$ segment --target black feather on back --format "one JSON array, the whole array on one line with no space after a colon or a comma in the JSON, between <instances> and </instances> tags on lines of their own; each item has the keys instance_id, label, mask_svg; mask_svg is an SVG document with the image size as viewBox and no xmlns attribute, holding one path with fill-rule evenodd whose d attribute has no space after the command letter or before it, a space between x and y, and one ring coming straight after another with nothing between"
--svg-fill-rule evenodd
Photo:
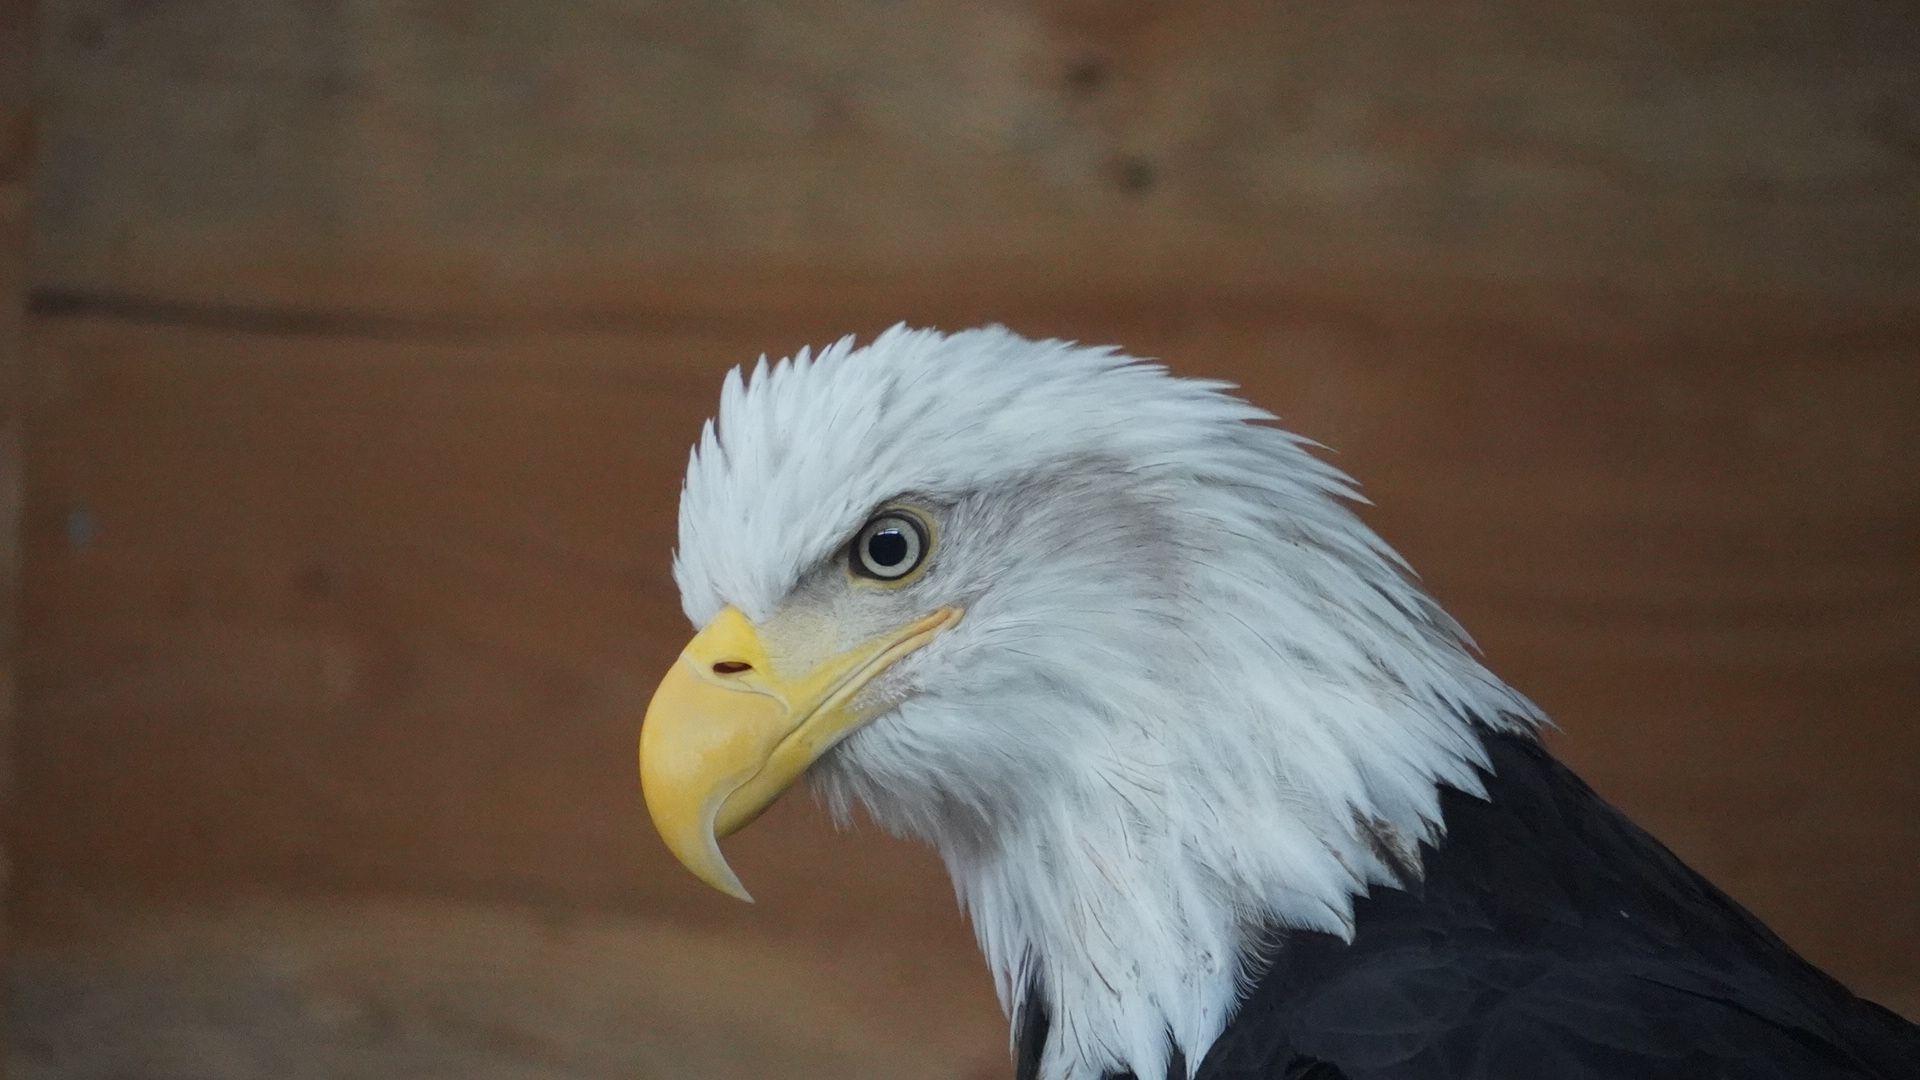
<instances>
[{"instance_id":1,"label":"black feather on back","mask_svg":"<svg viewBox=\"0 0 1920 1080\"><path fill-rule=\"evenodd\" d=\"M1418 893L1380 886L1357 902L1354 942L1311 932L1287 933L1263 977L1197 1069L1206 1080L1920 1080L1920 1028L1859 997L1808 964L1759 922L1605 802L1529 737L1488 734L1487 800L1443 789L1444 840L1426 854ZM1020 1078L1035 1077L1047 1019L1038 1008L1022 1022ZM1030 1056L1027 1033L1038 1025Z\"/></svg>"}]
</instances>

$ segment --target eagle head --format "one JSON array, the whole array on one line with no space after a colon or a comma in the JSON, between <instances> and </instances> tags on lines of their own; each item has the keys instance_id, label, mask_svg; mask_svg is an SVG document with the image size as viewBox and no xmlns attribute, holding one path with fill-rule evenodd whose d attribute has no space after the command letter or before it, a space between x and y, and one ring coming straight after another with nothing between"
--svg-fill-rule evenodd
<instances>
[{"instance_id":1,"label":"eagle head","mask_svg":"<svg viewBox=\"0 0 1920 1080\"><path fill-rule=\"evenodd\" d=\"M1483 754L1474 724L1530 727L1535 708L1484 669L1461 631L1352 511L1352 482L1223 383L1183 378L1110 349L1026 339L999 327L949 334L895 327L861 348L851 340L726 377L718 414L694 447L683 488L674 574L696 632L648 706L639 751L648 811L677 859L717 889L747 897L717 846L803 776L840 820L861 809L886 828L930 842L945 859L1011 1012L1038 993L1055 1019L1049 1076L1123 1067L1158 1076L1173 1047L1206 1047L1225 1023L1241 981L1272 926L1349 932L1353 896L1418 870L1418 847L1438 830L1437 784L1474 791Z\"/></svg>"}]
</instances>

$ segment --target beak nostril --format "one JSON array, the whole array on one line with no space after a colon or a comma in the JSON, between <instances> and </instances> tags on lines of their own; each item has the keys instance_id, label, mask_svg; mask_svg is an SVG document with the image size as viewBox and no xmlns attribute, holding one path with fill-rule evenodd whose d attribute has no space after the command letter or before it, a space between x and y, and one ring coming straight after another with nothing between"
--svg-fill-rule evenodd
<instances>
[{"instance_id":1,"label":"beak nostril","mask_svg":"<svg viewBox=\"0 0 1920 1080\"><path fill-rule=\"evenodd\" d=\"M724 675L731 675L751 670L753 665L740 661L722 661L712 664L711 669L715 674Z\"/></svg>"}]
</instances>

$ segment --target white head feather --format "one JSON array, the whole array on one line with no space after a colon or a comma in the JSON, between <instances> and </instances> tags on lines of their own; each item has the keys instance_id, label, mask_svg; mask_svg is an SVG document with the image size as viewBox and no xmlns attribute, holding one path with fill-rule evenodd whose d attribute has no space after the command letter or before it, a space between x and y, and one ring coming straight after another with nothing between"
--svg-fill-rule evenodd
<instances>
[{"instance_id":1,"label":"white head feather","mask_svg":"<svg viewBox=\"0 0 1920 1080\"><path fill-rule=\"evenodd\" d=\"M1037 992L1053 1020L1041 1074L1051 1080L1089 1080L1112 1068L1163 1076L1172 1042L1193 1066L1229 1020L1249 970L1277 926L1349 934L1355 895L1419 869L1418 844L1438 836L1438 784L1478 793L1483 752L1473 724L1525 729L1541 721L1533 705L1479 664L1462 630L1413 582L1396 554L1350 512L1351 482L1222 383L1183 379L1110 350L1025 339L998 327L947 335L894 327L861 349L851 339L725 380L717 428L709 422L688 467L674 568L687 615L699 626L730 603L757 621L798 605L900 625L944 603L966 607L964 620L870 686L893 707L814 765L812 784L842 821L859 805L886 827L933 843L946 861L1011 1014ZM848 600L838 556L873 511L899 500L929 508L939 525L938 547L923 578L883 599Z\"/></svg>"}]
</instances>

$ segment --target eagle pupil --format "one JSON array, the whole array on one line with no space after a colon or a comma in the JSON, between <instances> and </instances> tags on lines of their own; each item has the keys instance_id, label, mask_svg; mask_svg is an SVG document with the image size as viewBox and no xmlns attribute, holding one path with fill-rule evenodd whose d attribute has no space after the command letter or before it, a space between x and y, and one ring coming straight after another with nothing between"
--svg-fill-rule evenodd
<instances>
[{"instance_id":1,"label":"eagle pupil","mask_svg":"<svg viewBox=\"0 0 1920 1080\"><path fill-rule=\"evenodd\" d=\"M896 567L907 558L909 553L909 541L898 528L890 528L873 534L869 539L867 546L869 557L876 566L885 567Z\"/></svg>"}]
</instances>

